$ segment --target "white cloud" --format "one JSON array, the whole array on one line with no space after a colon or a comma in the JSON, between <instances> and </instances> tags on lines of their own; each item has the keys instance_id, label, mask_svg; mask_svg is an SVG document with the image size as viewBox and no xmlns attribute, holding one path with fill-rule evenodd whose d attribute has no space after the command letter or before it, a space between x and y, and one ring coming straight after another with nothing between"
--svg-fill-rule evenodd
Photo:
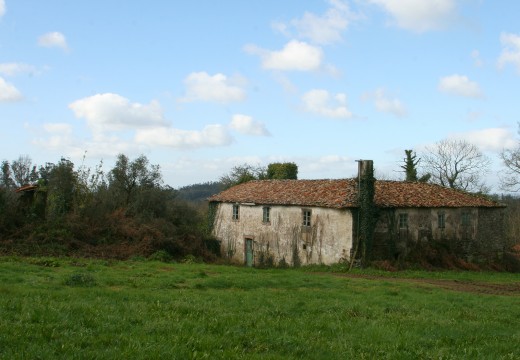
<instances>
[{"instance_id":1,"label":"white cloud","mask_svg":"<svg viewBox=\"0 0 520 360\"><path fill-rule=\"evenodd\" d=\"M317 157L294 158L290 160L299 165L299 178L305 178L312 179L328 177L329 178L345 178L355 176L357 167L356 163L352 157L334 154Z\"/></svg>"},{"instance_id":2,"label":"white cloud","mask_svg":"<svg viewBox=\"0 0 520 360\"><path fill-rule=\"evenodd\" d=\"M241 101L245 99L246 95L245 91L242 87L246 81L241 77L229 78L222 74L218 73L212 76L205 72L194 72L187 76L184 82L186 86L186 96L180 99L181 102L202 101L209 101L222 103L226 103L236 101Z\"/></svg>"},{"instance_id":3,"label":"white cloud","mask_svg":"<svg viewBox=\"0 0 520 360\"><path fill-rule=\"evenodd\" d=\"M305 71L316 70L320 68L323 55L321 48L313 46L303 42L292 40L284 46L283 50L275 51L271 51L260 48L254 45L248 45L243 49L248 53L261 56L262 62L262 67L266 69L290 71L292 70L299 71Z\"/></svg>"},{"instance_id":4,"label":"white cloud","mask_svg":"<svg viewBox=\"0 0 520 360\"><path fill-rule=\"evenodd\" d=\"M509 33L502 33L500 36L500 41L503 47L502 51L498 59L498 64L499 68L502 68L509 63L516 67L517 72L520 74L520 35Z\"/></svg>"},{"instance_id":5,"label":"white cloud","mask_svg":"<svg viewBox=\"0 0 520 360\"><path fill-rule=\"evenodd\" d=\"M2 17L5 13L6 11L5 2L4 0L0 0L0 17Z\"/></svg>"},{"instance_id":6,"label":"white cloud","mask_svg":"<svg viewBox=\"0 0 520 360\"><path fill-rule=\"evenodd\" d=\"M48 135L35 139L33 143L49 150L64 152L74 157L81 156L86 150L92 156L114 156L120 153L136 153L146 151L159 146L183 149L222 146L230 144L233 140L229 134L226 126L216 124L207 126L200 130L180 130L171 127L164 121L159 103L153 100L149 105L133 103L116 94L100 94L76 101L68 106L74 112L76 117L84 119L92 132L92 137L88 138L83 135L79 138L74 134L72 125L65 123L48 123L43 125L43 132Z\"/></svg>"},{"instance_id":7,"label":"white cloud","mask_svg":"<svg viewBox=\"0 0 520 360\"><path fill-rule=\"evenodd\" d=\"M58 32L50 32L40 36L38 39L38 45L42 47L53 48L51 47L56 47L61 48L65 50L69 49L68 48L67 42L65 37L62 33Z\"/></svg>"},{"instance_id":8,"label":"white cloud","mask_svg":"<svg viewBox=\"0 0 520 360\"><path fill-rule=\"evenodd\" d=\"M370 3L376 4L384 8L394 19L398 27L417 32L422 32L441 29L454 22L456 15L456 0L369 0Z\"/></svg>"},{"instance_id":9,"label":"white cloud","mask_svg":"<svg viewBox=\"0 0 520 360\"><path fill-rule=\"evenodd\" d=\"M148 149L159 146L178 148L182 149L189 148L211 147L228 145L233 141L226 126L217 124L208 125L201 130L182 130L173 128L165 121L160 104L155 100L146 105L131 102L118 94L107 93L96 95L75 101L68 106L77 118L84 119L87 125L92 132L92 139L88 141L79 141L83 149L95 154L102 154L115 155L110 147L112 143L117 150L116 154L123 150L130 151L137 149ZM65 146L72 143L68 140L73 136L66 136L65 132L68 128L61 125L52 125L45 130L52 135L49 139L40 140L40 144L50 146L49 141L54 139L54 143L62 142Z\"/></svg>"},{"instance_id":10,"label":"white cloud","mask_svg":"<svg viewBox=\"0 0 520 360\"><path fill-rule=\"evenodd\" d=\"M350 118L353 114L347 109L347 99L345 94L339 93L333 96L326 90L318 89L310 90L301 97L306 111L328 117L335 118Z\"/></svg>"},{"instance_id":11,"label":"white cloud","mask_svg":"<svg viewBox=\"0 0 520 360\"><path fill-rule=\"evenodd\" d=\"M19 63L1 63L0 66L0 74L7 76L15 76L19 74L35 73L37 69L33 66L27 64Z\"/></svg>"},{"instance_id":12,"label":"white cloud","mask_svg":"<svg viewBox=\"0 0 520 360\"><path fill-rule=\"evenodd\" d=\"M6 82L3 78L0 77L0 102L13 102L21 100L23 97L19 90L11 84Z\"/></svg>"},{"instance_id":13,"label":"white cloud","mask_svg":"<svg viewBox=\"0 0 520 360\"><path fill-rule=\"evenodd\" d=\"M453 139L458 139L465 140L475 145L480 149L484 151L499 152L505 148L512 148L518 145L514 135L509 128L489 128L485 129L472 131L461 133L451 134L449 137Z\"/></svg>"},{"instance_id":14,"label":"white cloud","mask_svg":"<svg viewBox=\"0 0 520 360\"><path fill-rule=\"evenodd\" d=\"M49 135L45 138L41 137L34 140L33 143L48 150L64 152L71 156L78 156L83 151L85 151L85 144L78 139L75 139L73 135L73 129L71 125L66 123L45 123L43 126L43 132ZM40 130L39 134L41 134Z\"/></svg>"},{"instance_id":15,"label":"white cloud","mask_svg":"<svg viewBox=\"0 0 520 360\"><path fill-rule=\"evenodd\" d=\"M364 99L368 99L373 101L375 106L378 111L383 112L390 113L394 115L399 117L403 117L407 115L407 111L405 107L399 99L390 97L386 94L384 89L380 88L372 93L365 94L363 97Z\"/></svg>"},{"instance_id":16,"label":"white cloud","mask_svg":"<svg viewBox=\"0 0 520 360\"><path fill-rule=\"evenodd\" d=\"M351 21L358 17L350 11L348 4L339 0L329 0L330 8L321 16L315 14L310 12L305 12L302 18L290 20L289 24L281 22L273 23L272 27L276 30L288 36L292 36L289 29L294 28L298 38L305 38L316 44L330 44L342 40L342 33L348 26Z\"/></svg>"},{"instance_id":17,"label":"white cloud","mask_svg":"<svg viewBox=\"0 0 520 360\"><path fill-rule=\"evenodd\" d=\"M135 144L129 141L125 141L116 136L103 137L91 139L78 138L74 136L72 127L68 124L52 123L48 123L43 125L43 132L48 135L45 137L40 137L33 140L33 144L50 151L54 151L60 154L66 154L72 158L82 159L86 152L92 157L96 158L111 157L121 153L129 154L130 153L141 153L147 148Z\"/></svg>"},{"instance_id":18,"label":"white cloud","mask_svg":"<svg viewBox=\"0 0 520 360\"><path fill-rule=\"evenodd\" d=\"M72 103L68 106L74 113L77 118L84 118L91 129L96 135L109 131L157 126L165 125L165 122L160 105L157 101L152 101L147 106L139 103L132 103L127 99L117 94L109 93L105 93L83 98Z\"/></svg>"},{"instance_id":19,"label":"white cloud","mask_svg":"<svg viewBox=\"0 0 520 360\"><path fill-rule=\"evenodd\" d=\"M149 129L141 129L137 130L135 138L136 142L150 146L156 145L177 148L192 148L209 147L229 145L233 140L223 125L215 124L206 126L202 131L190 131L164 127L157 127Z\"/></svg>"},{"instance_id":20,"label":"white cloud","mask_svg":"<svg viewBox=\"0 0 520 360\"><path fill-rule=\"evenodd\" d=\"M266 136L270 135L269 131L267 130L265 126L262 122L254 121L252 117L247 115L239 114L235 114L232 118L230 125L231 128L243 134L249 135L262 136Z\"/></svg>"},{"instance_id":21,"label":"white cloud","mask_svg":"<svg viewBox=\"0 0 520 360\"><path fill-rule=\"evenodd\" d=\"M438 86L439 91L455 95L466 97L479 98L483 97L483 93L479 86L476 82L469 80L469 78L465 76L455 74L453 75L444 77L440 79Z\"/></svg>"}]
</instances>

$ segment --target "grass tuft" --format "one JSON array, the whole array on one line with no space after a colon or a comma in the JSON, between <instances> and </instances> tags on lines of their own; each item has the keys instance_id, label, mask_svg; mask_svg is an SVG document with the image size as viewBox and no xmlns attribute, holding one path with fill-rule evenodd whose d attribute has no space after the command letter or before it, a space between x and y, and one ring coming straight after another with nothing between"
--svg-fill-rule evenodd
<instances>
[{"instance_id":1,"label":"grass tuft","mask_svg":"<svg viewBox=\"0 0 520 360\"><path fill-rule=\"evenodd\" d=\"M65 281L65 285L75 287L92 287L96 285L96 281L93 275L89 273L73 273L68 276Z\"/></svg>"}]
</instances>

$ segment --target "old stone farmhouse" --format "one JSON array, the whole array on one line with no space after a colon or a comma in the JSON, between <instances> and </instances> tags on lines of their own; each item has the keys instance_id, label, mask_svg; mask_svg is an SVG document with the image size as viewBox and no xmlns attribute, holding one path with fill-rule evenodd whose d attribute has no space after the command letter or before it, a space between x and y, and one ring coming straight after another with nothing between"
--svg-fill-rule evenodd
<instances>
[{"instance_id":1,"label":"old stone farmhouse","mask_svg":"<svg viewBox=\"0 0 520 360\"><path fill-rule=\"evenodd\" d=\"M350 259L357 243L358 213L358 179L339 179L335 180L259 180L240 184L213 196L209 199L214 219L214 234L221 243L221 251L223 255L249 266L285 263L289 265L322 264L331 264ZM457 255L467 259L481 261L499 256L503 250L504 235L503 228L503 206L486 198L432 184L411 182L387 181L376 181L374 201L378 211L372 250L372 259L395 259L408 253L415 247L429 242L441 244Z\"/></svg>"}]
</instances>

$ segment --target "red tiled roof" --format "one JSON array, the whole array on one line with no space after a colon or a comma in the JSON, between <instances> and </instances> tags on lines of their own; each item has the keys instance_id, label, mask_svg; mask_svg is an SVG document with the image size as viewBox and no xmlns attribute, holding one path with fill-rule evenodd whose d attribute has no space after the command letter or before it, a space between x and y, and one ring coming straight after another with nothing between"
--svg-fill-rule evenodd
<instances>
[{"instance_id":1,"label":"red tiled roof","mask_svg":"<svg viewBox=\"0 0 520 360\"><path fill-rule=\"evenodd\" d=\"M381 207L501 207L504 206L483 196L469 193L454 189L444 187L439 185L415 182L383 181L377 181L376 186L375 203Z\"/></svg>"},{"instance_id":2,"label":"red tiled roof","mask_svg":"<svg viewBox=\"0 0 520 360\"><path fill-rule=\"evenodd\" d=\"M209 201L216 202L251 203L269 205L285 205L314 206L334 208L340 208L357 207L357 183L355 179L339 179L335 180L262 180L252 181L235 186L209 198ZM498 203L479 196L432 184L409 182L387 181L376 181L375 202L378 207L498 207L503 206Z\"/></svg>"}]
</instances>

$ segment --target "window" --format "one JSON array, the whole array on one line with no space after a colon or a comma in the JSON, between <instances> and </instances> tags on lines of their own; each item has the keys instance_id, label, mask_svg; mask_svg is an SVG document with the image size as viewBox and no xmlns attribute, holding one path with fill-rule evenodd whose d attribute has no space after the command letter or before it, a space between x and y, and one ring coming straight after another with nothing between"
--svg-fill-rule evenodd
<instances>
[{"instance_id":1,"label":"window","mask_svg":"<svg viewBox=\"0 0 520 360\"><path fill-rule=\"evenodd\" d=\"M401 229L408 228L408 214L406 213L402 213L400 214L399 215L399 228Z\"/></svg>"},{"instance_id":2,"label":"window","mask_svg":"<svg viewBox=\"0 0 520 360\"><path fill-rule=\"evenodd\" d=\"M443 213L438 213L438 228L441 229L445 229L445 214Z\"/></svg>"},{"instance_id":3,"label":"window","mask_svg":"<svg viewBox=\"0 0 520 360\"><path fill-rule=\"evenodd\" d=\"M461 222L463 226L469 226L471 221L471 218L470 213L466 212L463 212L461 218Z\"/></svg>"},{"instance_id":4,"label":"window","mask_svg":"<svg viewBox=\"0 0 520 360\"><path fill-rule=\"evenodd\" d=\"M270 223L270 207L263 207L263 220L262 218L263 223Z\"/></svg>"},{"instance_id":5,"label":"window","mask_svg":"<svg viewBox=\"0 0 520 360\"><path fill-rule=\"evenodd\" d=\"M232 219L236 221L239 220L239 205L233 205L232 215Z\"/></svg>"},{"instance_id":6,"label":"window","mask_svg":"<svg viewBox=\"0 0 520 360\"><path fill-rule=\"evenodd\" d=\"M310 227L311 225L311 210L305 209L304 209L302 213L303 215L303 226Z\"/></svg>"}]
</instances>

